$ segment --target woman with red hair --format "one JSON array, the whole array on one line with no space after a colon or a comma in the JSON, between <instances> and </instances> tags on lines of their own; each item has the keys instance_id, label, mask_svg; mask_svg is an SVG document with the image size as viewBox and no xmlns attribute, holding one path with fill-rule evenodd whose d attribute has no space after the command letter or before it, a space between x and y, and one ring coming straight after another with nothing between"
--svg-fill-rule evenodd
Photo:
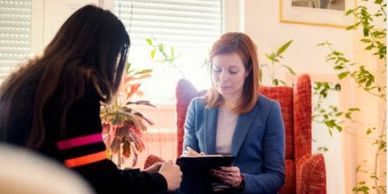
<instances>
[{"instance_id":1,"label":"woman with red hair","mask_svg":"<svg viewBox=\"0 0 388 194\"><path fill-rule=\"evenodd\" d=\"M284 169L285 154L284 126L279 103L268 98L258 93L259 78L258 59L254 42L244 33L226 33L215 42L210 52L210 72L212 80L212 84L206 95L202 97L194 98L189 105L185 123L184 148L190 147L184 154L194 156L201 152L208 154L223 154L235 156L232 166L213 169L211 173L224 183L226 183L226 187L213 186L209 189L197 187L200 191L196 190L191 193L276 193L284 183L285 174Z\"/></svg>"}]
</instances>

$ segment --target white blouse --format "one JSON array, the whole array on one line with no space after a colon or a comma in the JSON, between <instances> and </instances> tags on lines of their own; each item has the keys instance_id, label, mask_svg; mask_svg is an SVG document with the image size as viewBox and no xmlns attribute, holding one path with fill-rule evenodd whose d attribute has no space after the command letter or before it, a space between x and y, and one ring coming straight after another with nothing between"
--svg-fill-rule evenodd
<instances>
[{"instance_id":1,"label":"white blouse","mask_svg":"<svg viewBox=\"0 0 388 194\"><path fill-rule=\"evenodd\" d=\"M216 138L216 152L220 154L231 154L231 145L232 139L237 123L238 118L238 114L232 112L224 108L219 108L218 113L217 125Z\"/></svg>"}]
</instances>

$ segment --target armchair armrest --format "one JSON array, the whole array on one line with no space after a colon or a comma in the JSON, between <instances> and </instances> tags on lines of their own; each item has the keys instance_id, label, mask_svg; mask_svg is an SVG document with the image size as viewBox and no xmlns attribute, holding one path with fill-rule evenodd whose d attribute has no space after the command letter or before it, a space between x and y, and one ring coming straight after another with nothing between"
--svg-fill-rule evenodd
<instances>
[{"instance_id":1,"label":"armchair armrest","mask_svg":"<svg viewBox=\"0 0 388 194\"><path fill-rule=\"evenodd\" d=\"M144 164L144 169L145 169L149 167L155 163L158 162L163 162L165 161L161 158L155 155L152 155L152 154L148 156Z\"/></svg>"},{"instance_id":2,"label":"armchair armrest","mask_svg":"<svg viewBox=\"0 0 388 194\"><path fill-rule=\"evenodd\" d=\"M324 158L323 154L317 154L309 155L311 154L306 154L300 158L297 163L296 169L297 173L296 181L297 193L300 194L326 194L326 172Z\"/></svg>"}]
</instances>

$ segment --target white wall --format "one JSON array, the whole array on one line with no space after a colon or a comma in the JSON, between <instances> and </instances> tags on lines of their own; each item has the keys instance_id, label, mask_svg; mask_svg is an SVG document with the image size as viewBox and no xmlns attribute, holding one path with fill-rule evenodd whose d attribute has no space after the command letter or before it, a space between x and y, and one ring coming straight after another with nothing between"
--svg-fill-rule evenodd
<instances>
[{"instance_id":1,"label":"white wall","mask_svg":"<svg viewBox=\"0 0 388 194\"><path fill-rule=\"evenodd\" d=\"M304 25L279 23L279 8L278 1L267 1L245 0L245 12L246 24L245 32L251 36L254 39L258 46L261 58L264 59L263 53L268 53L279 47L283 43L293 38L294 42L288 50L285 57L295 70L301 73L306 72L324 74L332 74L333 72L331 66L325 63L325 54L327 53L324 49L316 47L316 44L327 40L333 43L335 47L343 51L351 57L352 57L353 37L351 33L343 29Z\"/></svg>"}]
</instances>

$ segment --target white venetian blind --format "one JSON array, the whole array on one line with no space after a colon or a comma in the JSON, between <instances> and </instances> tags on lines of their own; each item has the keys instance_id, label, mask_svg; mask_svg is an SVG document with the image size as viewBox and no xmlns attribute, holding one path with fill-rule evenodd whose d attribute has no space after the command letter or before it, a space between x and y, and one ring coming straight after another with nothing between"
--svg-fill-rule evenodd
<instances>
[{"instance_id":1,"label":"white venetian blind","mask_svg":"<svg viewBox=\"0 0 388 194\"><path fill-rule=\"evenodd\" d=\"M121 19L130 35L131 43L129 60L135 68L153 68L152 77L142 81L142 86L141 90L145 93L142 99L147 99L156 104L173 104L175 97L175 90L177 81L181 78L187 79L193 82L198 89L208 88L209 82L205 64L207 58L209 49L213 43L222 33L222 0L114 0L114 13ZM174 61L175 67L169 66L166 64L161 65L156 62L151 60L150 55L151 47L146 44L146 38L151 38L155 40L157 44L163 44L166 49L173 47L178 58Z\"/></svg>"},{"instance_id":2,"label":"white venetian blind","mask_svg":"<svg viewBox=\"0 0 388 194\"><path fill-rule=\"evenodd\" d=\"M144 40L152 37L161 42L179 47L181 46L190 48L197 47L206 47L216 39L220 34L222 30L222 9L221 0L115 0L115 12L121 19L125 25L130 35L134 45L139 45L144 44Z\"/></svg>"},{"instance_id":3,"label":"white venetian blind","mask_svg":"<svg viewBox=\"0 0 388 194\"><path fill-rule=\"evenodd\" d=\"M7 75L12 71L21 60L28 56L30 51L31 27L31 20L32 4L31 0L0 0L0 82L2 82Z\"/></svg>"}]
</instances>

